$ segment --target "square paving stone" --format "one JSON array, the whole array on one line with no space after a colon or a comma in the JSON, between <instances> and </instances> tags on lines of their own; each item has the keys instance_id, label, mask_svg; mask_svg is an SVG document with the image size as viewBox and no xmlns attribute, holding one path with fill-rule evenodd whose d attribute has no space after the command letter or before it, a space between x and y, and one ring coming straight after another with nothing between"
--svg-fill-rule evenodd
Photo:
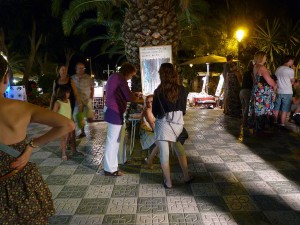
<instances>
[{"instance_id":1,"label":"square paving stone","mask_svg":"<svg viewBox=\"0 0 300 225\"><path fill-rule=\"evenodd\" d=\"M196 203L199 210L199 212L208 211L215 211L224 212L229 211L229 209L223 198L220 196L194 196Z\"/></svg>"},{"instance_id":2,"label":"square paving stone","mask_svg":"<svg viewBox=\"0 0 300 225\"><path fill-rule=\"evenodd\" d=\"M135 214L137 210L137 198L111 198L107 207L106 215L107 214Z\"/></svg>"},{"instance_id":3,"label":"square paving stone","mask_svg":"<svg viewBox=\"0 0 300 225\"><path fill-rule=\"evenodd\" d=\"M247 195L248 193L241 183L235 182L219 182L221 183L216 183L216 186L221 194L224 195Z\"/></svg>"},{"instance_id":4,"label":"square paving stone","mask_svg":"<svg viewBox=\"0 0 300 225\"><path fill-rule=\"evenodd\" d=\"M76 214L80 215L84 215L105 214L106 212L109 201L109 198L95 198L93 199L82 199L78 207L77 206Z\"/></svg>"},{"instance_id":5,"label":"square paving stone","mask_svg":"<svg viewBox=\"0 0 300 225\"><path fill-rule=\"evenodd\" d=\"M227 195L223 197L227 205L231 211L257 211L259 210L252 199L247 195Z\"/></svg>"},{"instance_id":6,"label":"square paving stone","mask_svg":"<svg viewBox=\"0 0 300 225\"><path fill-rule=\"evenodd\" d=\"M282 211L291 210L290 206L286 203L283 199L276 195L254 195L252 196L251 196L253 200L260 210L265 211Z\"/></svg>"},{"instance_id":7,"label":"square paving stone","mask_svg":"<svg viewBox=\"0 0 300 225\"><path fill-rule=\"evenodd\" d=\"M68 180L70 176L71 175L49 175L46 180L46 183L49 185L65 185Z\"/></svg>"},{"instance_id":8,"label":"square paving stone","mask_svg":"<svg viewBox=\"0 0 300 225\"><path fill-rule=\"evenodd\" d=\"M64 187L60 192L58 195L58 198L81 198L85 195L86 189L87 191L88 186L64 186Z\"/></svg>"},{"instance_id":9,"label":"square paving stone","mask_svg":"<svg viewBox=\"0 0 300 225\"><path fill-rule=\"evenodd\" d=\"M178 224L179 225L204 225L204 223L202 221L200 214L196 213L170 213L169 216L169 224L172 225Z\"/></svg>"},{"instance_id":10,"label":"square paving stone","mask_svg":"<svg viewBox=\"0 0 300 225\"><path fill-rule=\"evenodd\" d=\"M105 215L103 219L102 224L109 225L135 225L136 223L136 215L134 214L117 214L115 215Z\"/></svg>"},{"instance_id":11,"label":"square paving stone","mask_svg":"<svg viewBox=\"0 0 300 225\"><path fill-rule=\"evenodd\" d=\"M138 197L138 185L115 185L112 193L111 197Z\"/></svg>"},{"instance_id":12,"label":"square paving stone","mask_svg":"<svg viewBox=\"0 0 300 225\"><path fill-rule=\"evenodd\" d=\"M143 225L168 225L170 224L168 218L168 214L166 213L157 213L149 214L137 213L136 218L136 224Z\"/></svg>"},{"instance_id":13,"label":"square paving stone","mask_svg":"<svg viewBox=\"0 0 300 225\"><path fill-rule=\"evenodd\" d=\"M71 220L72 216L70 215L55 215L49 218L49 225L68 225Z\"/></svg>"},{"instance_id":14,"label":"square paving stone","mask_svg":"<svg viewBox=\"0 0 300 225\"><path fill-rule=\"evenodd\" d=\"M69 224L72 225L79 225L83 224L88 225L98 225L102 224L102 222L104 215L74 215L71 220Z\"/></svg>"},{"instance_id":15,"label":"square paving stone","mask_svg":"<svg viewBox=\"0 0 300 225\"><path fill-rule=\"evenodd\" d=\"M137 213L149 214L162 213L166 213L167 211L166 198L138 198L137 211Z\"/></svg>"}]
</instances>

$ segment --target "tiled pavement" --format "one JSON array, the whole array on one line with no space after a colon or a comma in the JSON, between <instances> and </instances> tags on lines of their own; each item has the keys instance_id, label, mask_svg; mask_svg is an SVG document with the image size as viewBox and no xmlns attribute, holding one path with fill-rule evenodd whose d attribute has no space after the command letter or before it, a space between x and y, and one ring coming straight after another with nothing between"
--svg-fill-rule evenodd
<instances>
[{"instance_id":1,"label":"tiled pavement","mask_svg":"<svg viewBox=\"0 0 300 225\"><path fill-rule=\"evenodd\" d=\"M162 173L157 159L153 170L147 170L143 162L146 153L140 151L139 140L136 140L135 150L130 163L120 166L127 174L118 178L106 177L101 173L96 175L96 170L102 160L106 133L106 123L93 123L86 126L87 138L82 139L79 145L79 150L86 153L87 157L76 157L67 161L62 161L58 140L53 142L36 151L32 157L39 166L44 178L51 189L56 209L56 215L51 218L50 224L101 224L134 225L158 224L183 225L223 225L230 224L265 225L269 224L300 225L300 138L293 132L274 131L273 137L263 138L255 138L251 136L242 137L240 130L240 119L232 118L223 115L221 110L205 110L197 108L188 109L185 119L185 124L190 136L184 145L189 162L189 169L196 178L192 184L186 186L182 180L182 175L176 157L172 156L172 174L174 188L166 190L162 185ZM33 125L28 130L29 136L33 136L49 128Z\"/></svg>"}]
</instances>

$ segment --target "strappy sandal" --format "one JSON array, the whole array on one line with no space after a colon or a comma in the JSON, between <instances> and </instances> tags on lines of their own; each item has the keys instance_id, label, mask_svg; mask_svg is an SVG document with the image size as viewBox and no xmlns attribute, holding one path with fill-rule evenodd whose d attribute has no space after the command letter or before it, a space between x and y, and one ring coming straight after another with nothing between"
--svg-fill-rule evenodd
<instances>
[{"instance_id":1,"label":"strappy sandal","mask_svg":"<svg viewBox=\"0 0 300 225\"><path fill-rule=\"evenodd\" d=\"M190 184L195 178L196 177L190 176L190 178L186 181L183 182L186 184Z\"/></svg>"},{"instance_id":2,"label":"strappy sandal","mask_svg":"<svg viewBox=\"0 0 300 225\"><path fill-rule=\"evenodd\" d=\"M119 170L118 170L114 172L109 172L104 170L104 175L107 176L114 176L112 177L122 176L125 174Z\"/></svg>"},{"instance_id":3,"label":"strappy sandal","mask_svg":"<svg viewBox=\"0 0 300 225\"><path fill-rule=\"evenodd\" d=\"M166 185L165 180L163 180L163 187L166 189L172 189L172 185L171 187L167 186L167 183Z\"/></svg>"},{"instance_id":4,"label":"strappy sandal","mask_svg":"<svg viewBox=\"0 0 300 225\"><path fill-rule=\"evenodd\" d=\"M65 161L67 161L67 156L65 154L63 157L62 155L62 160Z\"/></svg>"}]
</instances>

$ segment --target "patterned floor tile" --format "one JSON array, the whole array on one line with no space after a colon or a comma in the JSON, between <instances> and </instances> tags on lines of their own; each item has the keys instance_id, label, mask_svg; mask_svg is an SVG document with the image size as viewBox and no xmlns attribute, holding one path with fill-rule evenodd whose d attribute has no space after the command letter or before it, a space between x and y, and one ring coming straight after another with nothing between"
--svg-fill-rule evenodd
<instances>
[{"instance_id":1,"label":"patterned floor tile","mask_svg":"<svg viewBox=\"0 0 300 225\"><path fill-rule=\"evenodd\" d=\"M69 224L72 225L98 225L102 224L102 222L104 215L74 215L71 220Z\"/></svg>"},{"instance_id":2,"label":"patterned floor tile","mask_svg":"<svg viewBox=\"0 0 300 225\"><path fill-rule=\"evenodd\" d=\"M89 166L79 165L78 166L74 172L74 174L95 174L95 170L92 168L87 167Z\"/></svg>"},{"instance_id":3,"label":"patterned floor tile","mask_svg":"<svg viewBox=\"0 0 300 225\"><path fill-rule=\"evenodd\" d=\"M109 198L95 198L93 199L82 199L76 210L76 214L81 215L92 215L96 214L97 215L101 214L105 214L106 212L109 201Z\"/></svg>"},{"instance_id":4,"label":"patterned floor tile","mask_svg":"<svg viewBox=\"0 0 300 225\"><path fill-rule=\"evenodd\" d=\"M140 184L139 187L139 197L165 197L166 195L165 189L162 185L158 184Z\"/></svg>"},{"instance_id":5,"label":"patterned floor tile","mask_svg":"<svg viewBox=\"0 0 300 225\"><path fill-rule=\"evenodd\" d=\"M116 197L138 197L138 186L136 185L115 185L112 193L111 197L115 198Z\"/></svg>"},{"instance_id":6,"label":"patterned floor tile","mask_svg":"<svg viewBox=\"0 0 300 225\"><path fill-rule=\"evenodd\" d=\"M95 175L87 174L88 175L82 174L77 174L75 175L71 175L66 184L67 185L89 185L91 182L94 176Z\"/></svg>"},{"instance_id":7,"label":"patterned floor tile","mask_svg":"<svg viewBox=\"0 0 300 225\"><path fill-rule=\"evenodd\" d=\"M300 217L299 213L292 211L280 211L276 210L278 211L268 211L264 212L264 213L269 220L270 220L272 224L285 225L299 225L300 223Z\"/></svg>"},{"instance_id":8,"label":"patterned floor tile","mask_svg":"<svg viewBox=\"0 0 300 225\"><path fill-rule=\"evenodd\" d=\"M262 212L231 212L236 222L240 225L270 225L271 223L267 218Z\"/></svg>"},{"instance_id":9,"label":"patterned floor tile","mask_svg":"<svg viewBox=\"0 0 300 225\"><path fill-rule=\"evenodd\" d=\"M115 184L116 180L114 177L109 177L102 175L95 175L92 180L90 184L91 185L96 185Z\"/></svg>"},{"instance_id":10,"label":"patterned floor tile","mask_svg":"<svg viewBox=\"0 0 300 225\"><path fill-rule=\"evenodd\" d=\"M116 180L115 184L118 185L134 185L139 184L140 177L139 174L126 174L126 176L117 177Z\"/></svg>"},{"instance_id":11,"label":"patterned floor tile","mask_svg":"<svg viewBox=\"0 0 300 225\"><path fill-rule=\"evenodd\" d=\"M85 194L84 198L110 198L113 190L113 185L90 185L88 188L88 189Z\"/></svg>"},{"instance_id":12,"label":"patterned floor tile","mask_svg":"<svg viewBox=\"0 0 300 225\"><path fill-rule=\"evenodd\" d=\"M81 199L64 199L56 198L54 201L55 211L56 209L56 215L74 215L76 210L79 205L81 201Z\"/></svg>"},{"instance_id":13,"label":"patterned floor tile","mask_svg":"<svg viewBox=\"0 0 300 225\"><path fill-rule=\"evenodd\" d=\"M196 202L194 198L195 197L167 197L168 212L171 213L199 213Z\"/></svg>"},{"instance_id":14,"label":"patterned floor tile","mask_svg":"<svg viewBox=\"0 0 300 225\"><path fill-rule=\"evenodd\" d=\"M169 216L169 224L172 225L177 225L175 224L182 225L200 225L204 224L202 222L201 216L197 213L183 213L185 214L177 213L170 213Z\"/></svg>"},{"instance_id":15,"label":"patterned floor tile","mask_svg":"<svg viewBox=\"0 0 300 225\"><path fill-rule=\"evenodd\" d=\"M191 186L194 196L216 196L220 195L220 194L217 188L214 183L192 183Z\"/></svg>"},{"instance_id":16,"label":"patterned floor tile","mask_svg":"<svg viewBox=\"0 0 300 225\"><path fill-rule=\"evenodd\" d=\"M239 195L243 195L248 194L246 190L242 185L241 183L237 182L220 182L215 184L219 191L222 195L235 195L235 194Z\"/></svg>"},{"instance_id":17,"label":"patterned floor tile","mask_svg":"<svg viewBox=\"0 0 300 225\"><path fill-rule=\"evenodd\" d=\"M167 211L167 205L166 198L161 198L155 197L153 198L138 198L137 207L137 213L148 214L153 214L166 213Z\"/></svg>"},{"instance_id":18,"label":"patterned floor tile","mask_svg":"<svg viewBox=\"0 0 300 225\"><path fill-rule=\"evenodd\" d=\"M298 184L297 186L294 182L288 181L278 181L280 182L269 181L268 184L279 194L285 194L296 193L300 193L300 188Z\"/></svg>"},{"instance_id":19,"label":"patterned floor tile","mask_svg":"<svg viewBox=\"0 0 300 225\"><path fill-rule=\"evenodd\" d=\"M149 214L137 213L136 218L136 224L143 225L165 225L169 224L168 215L167 213L157 213Z\"/></svg>"},{"instance_id":20,"label":"patterned floor tile","mask_svg":"<svg viewBox=\"0 0 300 225\"><path fill-rule=\"evenodd\" d=\"M48 185L65 185L67 182L70 176L68 175L49 175L45 180Z\"/></svg>"},{"instance_id":21,"label":"patterned floor tile","mask_svg":"<svg viewBox=\"0 0 300 225\"><path fill-rule=\"evenodd\" d=\"M134 214L127 214L111 215L107 214L109 215L105 215L103 219L102 224L109 225L135 225L136 223L136 215Z\"/></svg>"},{"instance_id":22,"label":"patterned floor tile","mask_svg":"<svg viewBox=\"0 0 300 225\"><path fill-rule=\"evenodd\" d=\"M216 182L238 182L238 181L232 172L212 172L210 173L215 183Z\"/></svg>"},{"instance_id":23,"label":"patterned floor tile","mask_svg":"<svg viewBox=\"0 0 300 225\"><path fill-rule=\"evenodd\" d=\"M227 225L238 225L231 214L232 213L224 212L201 212L200 214L204 225L218 224Z\"/></svg>"},{"instance_id":24,"label":"patterned floor tile","mask_svg":"<svg viewBox=\"0 0 300 225\"><path fill-rule=\"evenodd\" d=\"M247 171L253 171L253 170L247 163L243 162L230 162L226 163L227 167L232 171L234 172Z\"/></svg>"},{"instance_id":25,"label":"patterned floor tile","mask_svg":"<svg viewBox=\"0 0 300 225\"><path fill-rule=\"evenodd\" d=\"M238 140L240 132L240 119L224 116L221 110L209 110L194 108L188 108L185 118L185 125L191 137L184 144L189 164L189 170L195 178L191 184L185 185L183 181L183 176L176 155L170 153L171 174L173 185L173 189L165 189L162 184L163 177L158 157L154 160L155 168L151 171L144 166L143 160L146 156L146 152L140 150L140 144L137 138L134 153L126 164L118 166L126 173L121 177L105 177L102 169L97 175L98 167L103 168L103 157L107 124L102 122L88 123L85 129L87 137L77 141L77 149L86 153L88 156L70 158L66 161L61 161L61 153L59 140L49 143L41 148L33 150L32 160L37 163L42 174L50 188L55 203L56 213L49 221L51 225L70 224L95 224L142 225L146 224L175 225L233 224L246 225L262 225L277 224L287 225L300 224L299 212L300 176L299 138L288 133L275 133L276 138L260 140L249 135L244 137L243 143ZM29 129L28 136L36 136L50 128L46 126L33 125Z\"/></svg>"},{"instance_id":26,"label":"patterned floor tile","mask_svg":"<svg viewBox=\"0 0 300 225\"><path fill-rule=\"evenodd\" d=\"M76 169L77 169L78 165L59 165L61 166L57 166L55 170L50 174L52 175L72 175Z\"/></svg>"},{"instance_id":27,"label":"patterned floor tile","mask_svg":"<svg viewBox=\"0 0 300 225\"><path fill-rule=\"evenodd\" d=\"M229 209L223 198L220 196L194 196L196 203L199 210L199 212L207 211L211 211L216 212L214 211L223 212L229 211Z\"/></svg>"},{"instance_id":28,"label":"patterned floor tile","mask_svg":"<svg viewBox=\"0 0 300 225\"><path fill-rule=\"evenodd\" d=\"M252 181L250 182L242 182L242 184L251 196L252 195L275 195L276 193L266 182L262 181Z\"/></svg>"},{"instance_id":29,"label":"patterned floor tile","mask_svg":"<svg viewBox=\"0 0 300 225\"><path fill-rule=\"evenodd\" d=\"M256 171L256 172L263 180L268 181L287 181L288 179L279 172L278 171L270 170L267 170L263 171Z\"/></svg>"},{"instance_id":30,"label":"patterned floor tile","mask_svg":"<svg viewBox=\"0 0 300 225\"><path fill-rule=\"evenodd\" d=\"M291 208L280 196L276 195L254 195L252 196L251 196L257 206L263 211L277 211L275 210L282 211L291 210Z\"/></svg>"},{"instance_id":31,"label":"patterned floor tile","mask_svg":"<svg viewBox=\"0 0 300 225\"><path fill-rule=\"evenodd\" d=\"M56 215L52 216L49 220L49 224L52 225L68 225L70 222L72 218L72 216L70 215Z\"/></svg>"},{"instance_id":32,"label":"patterned floor tile","mask_svg":"<svg viewBox=\"0 0 300 225\"><path fill-rule=\"evenodd\" d=\"M260 181L263 179L255 172L253 171L245 171L241 172L235 171L237 172L233 172L233 173L237 179L241 182Z\"/></svg>"},{"instance_id":33,"label":"patterned floor tile","mask_svg":"<svg viewBox=\"0 0 300 225\"><path fill-rule=\"evenodd\" d=\"M108 203L106 214L118 214L116 215L123 214L135 214L137 211L137 198L111 198L109 204Z\"/></svg>"},{"instance_id":34,"label":"patterned floor tile","mask_svg":"<svg viewBox=\"0 0 300 225\"><path fill-rule=\"evenodd\" d=\"M49 188L52 194L52 199L56 199L61 190L63 189L64 185L48 185Z\"/></svg>"},{"instance_id":35,"label":"patterned floor tile","mask_svg":"<svg viewBox=\"0 0 300 225\"><path fill-rule=\"evenodd\" d=\"M258 209L258 208L250 197L246 195L228 195L223 197L226 203L231 211L257 211Z\"/></svg>"},{"instance_id":36,"label":"patterned floor tile","mask_svg":"<svg viewBox=\"0 0 300 225\"><path fill-rule=\"evenodd\" d=\"M286 204L290 206L290 207L296 211L300 212L300 193L296 194L288 194L280 195L280 197L284 200Z\"/></svg>"},{"instance_id":37,"label":"patterned floor tile","mask_svg":"<svg viewBox=\"0 0 300 225\"><path fill-rule=\"evenodd\" d=\"M64 186L64 187L60 192L57 197L60 198L83 198L88 187L87 185L81 185L79 186Z\"/></svg>"}]
</instances>

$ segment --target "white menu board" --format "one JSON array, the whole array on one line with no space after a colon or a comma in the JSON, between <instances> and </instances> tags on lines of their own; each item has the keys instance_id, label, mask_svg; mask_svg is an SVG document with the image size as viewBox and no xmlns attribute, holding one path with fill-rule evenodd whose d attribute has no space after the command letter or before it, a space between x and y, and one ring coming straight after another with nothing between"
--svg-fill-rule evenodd
<instances>
[{"instance_id":1,"label":"white menu board","mask_svg":"<svg viewBox=\"0 0 300 225\"><path fill-rule=\"evenodd\" d=\"M172 46L170 45L164 45L162 46L155 46L139 47L141 75L142 87L142 89L143 95L148 96L146 95L152 94L155 92L154 91L160 83L160 80L158 71L162 63L172 63Z\"/></svg>"}]
</instances>

